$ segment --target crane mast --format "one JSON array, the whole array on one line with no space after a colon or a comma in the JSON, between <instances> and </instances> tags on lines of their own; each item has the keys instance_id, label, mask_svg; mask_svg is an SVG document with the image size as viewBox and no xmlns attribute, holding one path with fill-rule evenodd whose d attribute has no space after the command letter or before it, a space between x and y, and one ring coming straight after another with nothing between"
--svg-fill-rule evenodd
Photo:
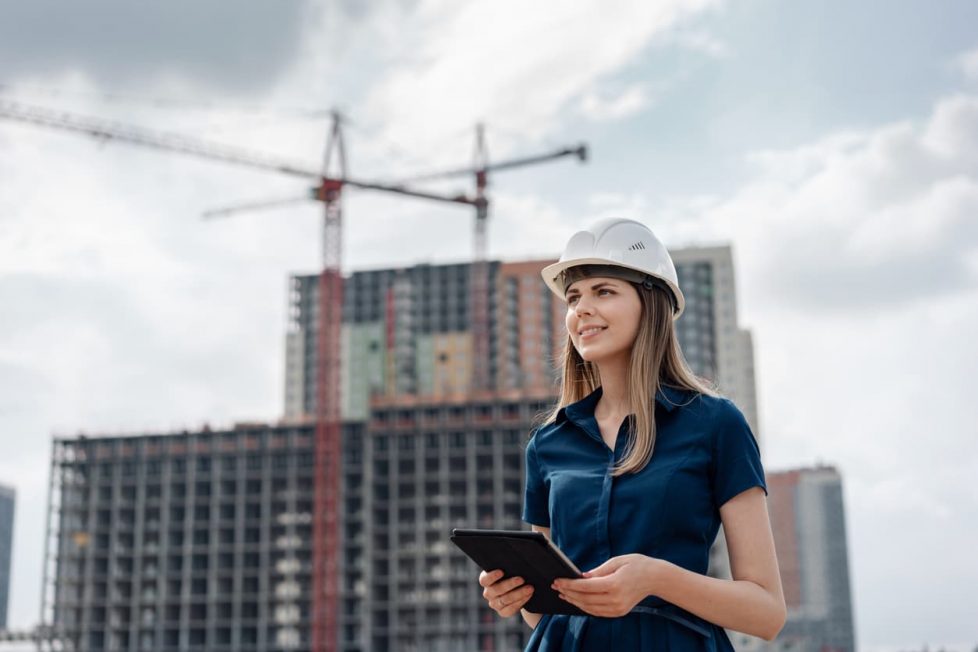
<instances>
[{"instance_id":1,"label":"crane mast","mask_svg":"<svg viewBox=\"0 0 978 652\"><path fill-rule=\"evenodd\" d=\"M311 649L315 652L333 652L338 648L339 568L341 532L340 505L342 445L341 414L341 338L343 295L342 260L342 188L346 186L475 207L474 262L471 273L471 307L474 356L473 389L480 392L492 390L489 321L489 279L487 257L487 226L490 202L487 196L488 173L574 156L585 162L588 153L584 144L540 155L489 164L483 124L477 126L473 166L414 177L398 182L382 182L349 178L347 173L340 115L334 111L321 171L261 153L187 137L0 99L0 118L87 135L103 141L116 141L248 167L316 181L311 196L324 204L317 345L315 466L313 532L313 559ZM439 194L407 187L405 183L474 175L476 196ZM42 628L47 608L47 580L42 588ZM45 557L53 555L48 541ZM238 209L228 209L216 213L227 214Z\"/></svg>"},{"instance_id":2,"label":"crane mast","mask_svg":"<svg viewBox=\"0 0 978 652\"><path fill-rule=\"evenodd\" d=\"M323 266L319 280L320 304L318 342L318 388L316 406L315 464L313 538L313 589L311 633L312 650L330 652L335 649L338 636L340 521L339 517L342 443L341 420L341 337L343 294L342 263L342 226L341 183L325 190L322 250ZM339 169L339 179L346 174L346 160L339 113L334 112L332 126L324 156L323 168L325 177L335 156Z\"/></svg>"},{"instance_id":3,"label":"crane mast","mask_svg":"<svg viewBox=\"0 0 978 652\"><path fill-rule=\"evenodd\" d=\"M475 391L489 391L494 385L494 375L490 357L489 308L489 274L487 258L487 237L488 201L486 197L488 154L486 146L484 125L480 123L476 128L476 144L474 157L476 188L475 206L476 212L474 240L474 260L471 269L471 290L470 294L471 324L473 343L473 365L472 384Z\"/></svg>"}]
</instances>

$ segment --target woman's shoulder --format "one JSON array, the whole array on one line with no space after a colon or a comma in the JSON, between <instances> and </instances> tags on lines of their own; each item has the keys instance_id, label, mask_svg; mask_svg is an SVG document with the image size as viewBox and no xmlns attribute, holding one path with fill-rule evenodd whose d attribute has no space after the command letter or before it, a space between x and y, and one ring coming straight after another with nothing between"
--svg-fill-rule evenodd
<instances>
[{"instance_id":1,"label":"woman's shoulder","mask_svg":"<svg viewBox=\"0 0 978 652\"><path fill-rule=\"evenodd\" d=\"M549 419L544 423L534 426L530 432L527 445L537 445L538 443L545 442L553 437L554 433L560 428L560 420Z\"/></svg>"},{"instance_id":2,"label":"woman's shoulder","mask_svg":"<svg viewBox=\"0 0 978 652\"><path fill-rule=\"evenodd\" d=\"M739 424L746 421L743 413L732 400L719 394L712 394L690 390L666 387L664 392L676 409L692 417L721 425Z\"/></svg>"}]
</instances>

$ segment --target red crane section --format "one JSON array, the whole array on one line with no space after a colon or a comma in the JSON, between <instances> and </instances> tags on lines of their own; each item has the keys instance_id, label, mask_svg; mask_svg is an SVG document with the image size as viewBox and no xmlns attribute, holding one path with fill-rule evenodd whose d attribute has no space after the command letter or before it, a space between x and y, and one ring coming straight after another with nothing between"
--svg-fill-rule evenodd
<instances>
[{"instance_id":1,"label":"red crane section","mask_svg":"<svg viewBox=\"0 0 978 652\"><path fill-rule=\"evenodd\" d=\"M340 643L338 630L340 582L342 455L341 404L341 338L343 297L341 192L347 186L476 207L474 264L471 277L472 325L475 355L473 379L474 389L490 390L488 307L488 268L486 258L486 232L489 202L486 192L489 171L510 169L573 155L584 161L587 154L584 146L489 165L483 126L478 126L474 167L415 177L409 182L475 174L476 197L464 195L447 196L406 187L403 182L387 183L347 178L340 116L335 111L321 171L315 171L303 165L235 147L198 140L183 135L161 132L0 99L0 118L84 134L105 141L117 141L315 180L311 197L324 203L322 252L323 264L320 280L317 381L313 537L313 567L311 629L311 649L315 652L334 652ZM283 202L252 203L248 208L265 207ZM212 212L219 215L234 212L241 207ZM42 605L47 605L46 584L42 589ZM335 159L336 174L329 174Z\"/></svg>"},{"instance_id":2,"label":"red crane section","mask_svg":"<svg viewBox=\"0 0 978 652\"><path fill-rule=\"evenodd\" d=\"M346 158L338 114L334 113L332 127L324 155L322 184L319 191L325 208L322 245L323 267L320 277L320 309L318 338L318 386L316 427L313 535L313 558L311 640L313 651L333 652L338 645L339 589L339 563L341 528L342 431L341 424L341 339L343 297L342 260L342 213L341 198L342 182L326 181L334 155L338 165L338 179L345 178Z\"/></svg>"}]
</instances>

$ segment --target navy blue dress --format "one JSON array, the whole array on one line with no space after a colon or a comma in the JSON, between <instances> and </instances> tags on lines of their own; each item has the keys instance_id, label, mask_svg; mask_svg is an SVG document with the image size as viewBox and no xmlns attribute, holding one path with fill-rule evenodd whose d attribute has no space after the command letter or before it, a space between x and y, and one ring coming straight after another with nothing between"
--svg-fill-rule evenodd
<instances>
[{"instance_id":1,"label":"navy blue dress","mask_svg":"<svg viewBox=\"0 0 978 652\"><path fill-rule=\"evenodd\" d=\"M561 410L554 421L537 429L526 446L526 478L523 518L528 523L551 528L551 539L583 571L593 569L612 557L634 552L663 559L702 575L707 572L710 548L721 524L719 509L727 500L756 485L767 491L757 443L742 413L731 401L666 387L656 395L656 439L650 463L639 473L614 477L609 473L614 463L622 458L629 434L623 422L613 452L603 440L593 413L602 389ZM651 595L630 613L618 618L543 614L528 642L525 652L598 652L643 650L734 652L724 629Z\"/></svg>"}]
</instances>

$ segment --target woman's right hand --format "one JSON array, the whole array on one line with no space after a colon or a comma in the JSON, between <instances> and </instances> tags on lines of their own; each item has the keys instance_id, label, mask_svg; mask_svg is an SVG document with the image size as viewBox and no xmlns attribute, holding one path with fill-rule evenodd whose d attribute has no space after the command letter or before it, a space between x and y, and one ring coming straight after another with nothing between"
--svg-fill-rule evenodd
<instances>
[{"instance_id":1,"label":"woman's right hand","mask_svg":"<svg viewBox=\"0 0 978 652\"><path fill-rule=\"evenodd\" d=\"M532 596L534 587L524 584L523 578L517 577L502 579L504 572L498 569L490 572L482 571L479 577L479 584L484 587L483 596L487 601L490 607L502 617L507 618L518 613L523 606Z\"/></svg>"}]
</instances>

